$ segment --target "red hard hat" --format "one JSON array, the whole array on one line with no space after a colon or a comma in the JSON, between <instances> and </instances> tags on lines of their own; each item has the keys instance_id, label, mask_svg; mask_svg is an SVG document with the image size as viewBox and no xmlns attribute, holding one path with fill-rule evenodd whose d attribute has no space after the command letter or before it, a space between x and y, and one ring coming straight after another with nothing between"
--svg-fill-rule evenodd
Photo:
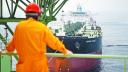
<instances>
[{"instance_id":1,"label":"red hard hat","mask_svg":"<svg viewBox=\"0 0 128 72\"><path fill-rule=\"evenodd\" d=\"M31 13L32 12L40 14L41 12L41 10L39 6L38 5L34 3L30 3L26 8L25 12L27 13Z\"/></svg>"}]
</instances>

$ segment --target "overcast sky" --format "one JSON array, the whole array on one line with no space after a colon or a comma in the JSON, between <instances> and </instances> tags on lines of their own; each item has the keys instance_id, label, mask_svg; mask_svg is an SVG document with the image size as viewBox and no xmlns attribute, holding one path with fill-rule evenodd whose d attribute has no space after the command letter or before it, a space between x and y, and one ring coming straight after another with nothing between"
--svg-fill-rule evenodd
<instances>
[{"instance_id":1,"label":"overcast sky","mask_svg":"<svg viewBox=\"0 0 128 72\"><path fill-rule=\"evenodd\" d=\"M128 23L128 0L68 0L66 4L64 5L63 9L65 12L74 11L76 10L77 5L81 5L84 9L85 10L89 12L94 19L96 19L97 22L119 22ZM17 10L18 12L17 11L17 16L25 16L25 14L19 10ZM7 14L5 10L4 15L8 15L8 12ZM6 5L5 7L7 8Z\"/></svg>"},{"instance_id":2,"label":"overcast sky","mask_svg":"<svg viewBox=\"0 0 128 72\"><path fill-rule=\"evenodd\" d=\"M76 6L80 4L81 5L83 6L85 10L89 11L91 14L96 20L102 22L100 21L105 22L123 22L128 23L128 0L69 0L65 5L63 9L65 10L63 11L68 11L75 10Z\"/></svg>"}]
</instances>

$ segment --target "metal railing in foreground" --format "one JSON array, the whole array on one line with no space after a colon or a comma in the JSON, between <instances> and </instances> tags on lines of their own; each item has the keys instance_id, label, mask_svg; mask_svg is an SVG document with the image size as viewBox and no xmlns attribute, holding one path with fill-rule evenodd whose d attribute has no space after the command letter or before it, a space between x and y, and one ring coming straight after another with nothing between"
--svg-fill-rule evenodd
<instances>
[{"instance_id":1,"label":"metal railing in foreground","mask_svg":"<svg viewBox=\"0 0 128 72\"><path fill-rule=\"evenodd\" d=\"M60 57L74 58L99 58L104 59L102 58L113 59L120 59L124 60L124 72L127 72L127 67L128 55L127 56L125 55L104 55L90 54L73 54L65 56L63 54L57 53L46 53L47 56Z\"/></svg>"},{"instance_id":2,"label":"metal railing in foreground","mask_svg":"<svg viewBox=\"0 0 128 72\"><path fill-rule=\"evenodd\" d=\"M126 55L104 55L90 54L74 54L64 55L60 53L46 53L47 56L54 57L60 57L73 58L99 58L104 59L102 58L111 59L120 59L124 60L124 72L127 72L127 64L128 56ZM3 53L0 55L7 55L7 53ZM18 55L15 53L11 54L14 55Z\"/></svg>"}]
</instances>

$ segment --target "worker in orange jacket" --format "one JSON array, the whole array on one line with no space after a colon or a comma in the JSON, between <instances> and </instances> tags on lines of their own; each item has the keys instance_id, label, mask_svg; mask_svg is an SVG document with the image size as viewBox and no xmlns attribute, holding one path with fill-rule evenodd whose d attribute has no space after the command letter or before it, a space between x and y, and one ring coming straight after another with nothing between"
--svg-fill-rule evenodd
<instances>
[{"instance_id":1,"label":"worker in orange jacket","mask_svg":"<svg viewBox=\"0 0 128 72\"><path fill-rule=\"evenodd\" d=\"M23 21L19 22L18 26L17 24L12 40L9 43L6 48L8 52L13 52L16 48L17 53L19 57L18 64L17 62L16 68L16 72L48 72L48 64L47 59L45 54L46 52L46 45L47 45L52 48L52 49L57 50L65 54L72 54L72 52L66 49L62 42L56 37L52 34L50 30L45 25L38 21L38 17L40 16L41 12L41 11L38 5L34 3L30 3L26 8L26 15L27 19Z\"/></svg>"}]
</instances>

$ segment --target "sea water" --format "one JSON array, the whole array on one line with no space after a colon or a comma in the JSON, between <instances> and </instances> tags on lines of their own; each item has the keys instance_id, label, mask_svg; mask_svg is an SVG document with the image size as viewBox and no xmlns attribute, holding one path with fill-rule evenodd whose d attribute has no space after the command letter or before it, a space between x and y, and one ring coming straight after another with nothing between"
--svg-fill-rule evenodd
<instances>
[{"instance_id":1,"label":"sea water","mask_svg":"<svg viewBox=\"0 0 128 72\"><path fill-rule=\"evenodd\" d=\"M103 33L103 44L102 49L103 55L127 55L128 57L128 37L127 39L128 35L128 23L111 23L107 22L109 23L104 23L101 25ZM122 59L102 59L101 68L102 69L98 72L124 72L124 60ZM127 62L127 72L128 72L128 60Z\"/></svg>"}]
</instances>

